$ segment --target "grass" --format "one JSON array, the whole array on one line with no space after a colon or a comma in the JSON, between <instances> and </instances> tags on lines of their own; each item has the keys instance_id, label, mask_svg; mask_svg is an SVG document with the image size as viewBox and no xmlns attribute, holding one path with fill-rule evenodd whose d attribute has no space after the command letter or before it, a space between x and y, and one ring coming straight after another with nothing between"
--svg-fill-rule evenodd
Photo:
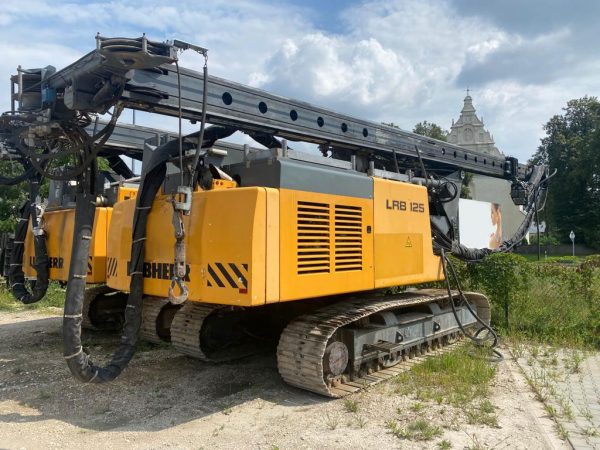
<instances>
[{"instance_id":1,"label":"grass","mask_svg":"<svg viewBox=\"0 0 600 450\"><path fill-rule=\"evenodd\" d=\"M325 417L325 423L330 430L334 430L338 427L339 423L339 417L335 415L326 412Z\"/></svg>"},{"instance_id":2,"label":"grass","mask_svg":"<svg viewBox=\"0 0 600 450\"><path fill-rule=\"evenodd\" d=\"M485 399L478 405L473 407L468 407L465 411L468 423L478 425L485 425L491 427L498 428L499 426L497 417L495 414L495 407L489 400Z\"/></svg>"},{"instance_id":3,"label":"grass","mask_svg":"<svg viewBox=\"0 0 600 450\"><path fill-rule=\"evenodd\" d=\"M590 410L586 407L581 409L580 410L581 415L587 420L592 422L593 416Z\"/></svg>"},{"instance_id":4,"label":"grass","mask_svg":"<svg viewBox=\"0 0 600 450\"><path fill-rule=\"evenodd\" d=\"M396 421L389 421L386 425L387 427L393 435L401 439L406 439L416 441L428 441L438 436L442 436L442 430L440 427L430 424L427 420L419 419L410 423L405 427L400 427Z\"/></svg>"},{"instance_id":5,"label":"grass","mask_svg":"<svg viewBox=\"0 0 600 450\"><path fill-rule=\"evenodd\" d=\"M454 351L427 360L421 364L413 367L411 371L401 374L394 379L396 392L404 395L414 394L418 401L434 401L439 404L446 403L460 407L464 407L471 404L474 400L487 396L489 389L489 383L495 376L496 368L484 358L484 354L471 355L477 350L471 346L467 345Z\"/></svg>"},{"instance_id":6,"label":"grass","mask_svg":"<svg viewBox=\"0 0 600 450\"><path fill-rule=\"evenodd\" d=\"M530 279L528 284L522 292L517 293L510 299L509 328L503 330L505 334L509 334L533 342L576 347L584 347L588 345L598 345L598 331L595 327L598 320L598 306L576 289L568 282L555 278L543 276L535 276ZM504 317L500 309L496 308L496 316Z\"/></svg>"},{"instance_id":7,"label":"grass","mask_svg":"<svg viewBox=\"0 0 600 450\"><path fill-rule=\"evenodd\" d=\"M47 293L43 299L35 304L25 305L16 300L8 289L5 281L0 277L0 311L7 311L11 312L27 310L47 310L51 308L64 308L65 290L59 286L59 284L54 282L50 282Z\"/></svg>"},{"instance_id":8,"label":"grass","mask_svg":"<svg viewBox=\"0 0 600 450\"><path fill-rule=\"evenodd\" d=\"M569 435L569 433L567 429L561 424L557 422L555 426L556 426L556 429L557 433L562 440L564 440L568 439Z\"/></svg>"},{"instance_id":9,"label":"grass","mask_svg":"<svg viewBox=\"0 0 600 450\"><path fill-rule=\"evenodd\" d=\"M465 450L484 450L487 448L482 444L481 444L479 440L475 434L471 435L473 436L469 435L469 436L471 440L471 445L465 447Z\"/></svg>"},{"instance_id":10,"label":"grass","mask_svg":"<svg viewBox=\"0 0 600 450\"><path fill-rule=\"evenodd\" d=\"M442 440L437 444L437 448L441 450L448 450L452 448L452 445L450 441L446 440Z\"/></svg>"},{"instance_id":11,"label":"grass","mask_svg":"<svg viewBox=\"0 0 600 450\"><path fill-rule=\"evenodd\" d=\"M367 421L362 415L358 414L355 417L355 421L357 426L362 429L363 428L364 428L367 422Z\"/></svg>"},{"instance_id":12,"label":"grass","mask_svg":"<svg viewBox=\"0 0 600 450\"><path fill-rule=\"evenodd\" d=\"M567 360L565 364L567 368L572 373L579 373L581 370L581 362L582 364L584 358L583 357L578 351L574 350L570 352L570 358Z\"/></svg>"},{"instance_id":13,"label":"grass","mask_svg":"<svg viewBox=\"0 0 600 450\"><path fill-rule=\"evenodd\" d=\"M408 408L420 418L403 427L396 421L389 421L385 424L392 434L401 439L416 440L430 440L442 434L442 429L434 423L424 419L422 413L429 408L427 402L434 402L438 404L446 404L461 410L469 424L483 425L491 427L498 427L496 408L488 398L490 382L495 378L496 366L489 361L489 352L467 344L451 352L439 355L413 367L410 371L401 374L394 378L394 388L396 393L415 396L416 401ZM452 444L448 441L442 441L437 444L437 448L450 449ZM398 409L398 414L404 417L406 410Z\"/></svg>"},{"instance_id":14,"label":"grass","mask_svg":"<svg viewBox=\"0 0 600 450\"><path fill-rule=\"evenodd\" d=\"M544 408L549 417L550 417L555 420L558 418L558 413L555 407L549 404L544 404Z\"/></svg>"},{"instance_id":15,"label":"grass","mask_svg":"<svg viewBox=\"0 0 600 450\"><path fill-rule=\"evenodd\" d=\"M353 413L357 413L359 409L359 404L357 401L350 399L345 399L344 402L344 407L347 412Z\"/></svg>"},{"instance_id":16,"label":"grass","mask_svg":"<svg viewBox=\"0 0 600 450\"><path fill-rule=\"evenodd\" d=\"M222 431L224 430L225 426L223 423L222 425L213 429L212 434L213 437L217 437L221 432Z\"/></svg>"},{"instance_id":17,"label":"grass","mask_svg":"<svg viewBox=\"0 0 600 450\"><path fill-rule=\"evenodd\" d=\"M425 406L424 404L420 402L416 402L409 408L414 412L420 412L424 410Z\"/></svg>"},{"instance_id":18,"label":"grass","mask_svg":"<svg viewBox=\"0 0 600 450\"><path fill-rule=\"evenodd\" d=\"M582 256L577 256L573 257L572 255L554 256L545 256L542 250L540 262L554 263L571 264L577 264L582 262L586 258ZM537 252L533 254L521 254L519 255L531 262L538 262L538 257Z\"/></svg>"},{"instance_id":19,"label":"grass","mask_svg":"<svg viewBox=\"0 0 600 450\"><path fill-rule=\"evenodd\" d=\"M492 323L502 336L511 340L583 348L600 348L600 262L600 255L583 258L549 258L541 263L529 261L521 256L513 254L493 254L477 264L468 264L455 260L454 261L462 286L465 290L482 292L488 296L492 307ZM505 319L505 307L508 307L508 324Z\"/></svg>"}]
</instances>

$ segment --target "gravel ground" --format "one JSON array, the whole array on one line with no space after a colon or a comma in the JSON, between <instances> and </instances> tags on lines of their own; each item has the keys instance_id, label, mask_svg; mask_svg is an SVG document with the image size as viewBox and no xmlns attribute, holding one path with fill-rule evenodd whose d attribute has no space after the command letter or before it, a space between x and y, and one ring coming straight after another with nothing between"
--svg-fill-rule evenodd
<instances>
[{"instance_id":1,"label":"gravel ground","mask_svg":"<svg viewBox=\"0 0 600 450\"><path fill-rule=\"evenodd\" d=\"M427 403L421 411L413 411L414 399L394 393L394 382L385 382L351 398L357 405L356 412L349 412L343 400L331 400L285 385L278 376L274 353L269 353L227 364L207 364L178 355L168 347L144 344L129 367L119 379L109 385L83 385L72 379L61 355L61 317L32 312L0 313L0 448L229 448L233 449L364 448L438 448L442 440L448 441L452 448L519 448L523 449L570 448L553 432L553 424L533 395L515 364L509 360L500 363L491 391L490 399L495 406L499 426L468 425L462 411L447 405ZM393 435L386 424L392 419L402 426L420 417L442 428L444 434L424 443L400 439ZM84 340L100 363L105 361L119 339L117 335L104 333L85 333Z\"/></svg>"}]
</instances>

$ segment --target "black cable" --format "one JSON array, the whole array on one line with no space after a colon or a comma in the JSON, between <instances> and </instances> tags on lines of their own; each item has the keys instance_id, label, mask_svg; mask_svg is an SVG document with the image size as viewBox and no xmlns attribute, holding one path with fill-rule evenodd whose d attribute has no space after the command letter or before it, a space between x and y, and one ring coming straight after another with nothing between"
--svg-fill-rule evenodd
<instances>
[{"instance_id":1,"label":"black cable","mask_svg":"<svg viewBox=\"0 0 600 450\"><path fill-rule=\"evenodd\" d=\"M183 154L183 147L182 124L182 111L181 88L181 78L179 65L177 60L175 60L176 71L177 75L178 97L178 146L179 152L180 174L180 185L183 186L184 184L184 177ZM160 144L160 142L157 142L157 148Z\"/></svg>"},{"instance_id":2,"label":"black cable","mask_svg":"<svg viewBox=\"0 0 600 450\"><path fill-rule=\"evenodd\" d=\"M497 334L493 328L482 320L472 308L465 295L460 284L459 280L453 265L445 253L444 248L441 251L441 260L449 299L454 317L462 333L472 341L476 346L483 347L490 340L489 336L491 336L492 343L488 346L499 361L505 357L495 348L498 343L498 338ZM458 316L450 283L448 267L449 267L456 284L457 289L461 300L473 316L482 326L478 329L474 335L469 334L463 325ZM485 330L489 333L487 337L483 338L478 337L480 333Z\"/></svg>"},{"instance_id":3,"label":"black cable","mask_svg":"<svg viewBox=\"0 0 600 450\"><path fill-rule=\"evenodd\" d=\"M9 262L8 279L10 290L14 297L23 304L33 304L44 298L49 285L49 260L46 239L44 232L37 233L39 227L35 201L39 193L40 175L35 175L29 182L30 191L28 200L22 208L20 217L15 229L15 236ZM31 282L31 292L25 284L25 276L23 270L25 244L30 219L33 236L34 256L33 268L36 272L36 280Z\"/></svg>"},{"instance_id":4,"label":"black cable","mask_svg":"<svg viewBox=\"0 0 600 450\"><path fill-rule=\"evenodd\" d=\"M54 153L46 151L41 155L28 149L26 145L21 144L19 150L23 154L28 157L31 164L40 174L49 179L60 181L68 181L73 180L81 176L92 163L105 143L109 138L115 128L117 120L123 110L123 106L119 104L115 106L111 119L105 127L99 132L93 136L89 136L86 131L76 126L65 126L63 132L74 149ZM73 154L78 154L80 158L77 168L60 175L49 171L38 160L56 159ZM50 154L50 158L42 155Z\"/></svg>"},{"instance_id":5,"label":"black cable","mask_svg":"<svg viewBox=\"0 0 600 450\"><path fill-rule=\"evenodd\" d=\"M434 242L438 247L450 252L455 256L460 259L467 262L478 262L490 254L495 253L505 253L511 251L515 246L519 245L524 237L527 233L535 213L535 209L532 205L538 201L538 197L545 191L547 195L547 185L550 177L544 176L543 169L539 166L535 166L529 181L534 186L530 198L527 208L527 213L523 221L513 236L496 249L480 248L482 249L469 248L461 244L457 241L451 241L444 239L445 233L437 227L436 223L431 220L431 229ZM555 172L550 176L554 176Z\"/></svg>"},{"instance_id":6,"label":"black cable","mask_svg":"<svg viewBox=\"0 0 600 450\"><path fill-rule=\"evenodd\" d=\"M397 157L397 153L395 148L392 148L393 152L394 160L394 162L396 173L400 174L400 171Z\"/></svg>"},{"instance_id":7,"label":"black cable","mask_svg":"<svg viewBox=\"0 0 600 450\"><path fill-rule=\"evenodd\" d=\"M202 106L201 123L198 144L191 169L192 171L190 178L190 186L193 190L195 179L195 174L197 170L197 166L200 159L204 136L206 122L207 106L208 75L207 62L207 54L204 54L205 59L205 63L203 69L203 87Z\"/></svg>"},{"instance_id":8,"label":"black cable","mask_svg":"<svg viewBox=\"0 0 600 450\"><path fill-rule=\"evenodd\" d=\"M429 181L427 171L426 171L424 163L422 159L420 151L417 145L415 145L415 149L416 151L423 175L426 181L426 186L428 189L429 185Z\"/></svg>"}]
</instances>

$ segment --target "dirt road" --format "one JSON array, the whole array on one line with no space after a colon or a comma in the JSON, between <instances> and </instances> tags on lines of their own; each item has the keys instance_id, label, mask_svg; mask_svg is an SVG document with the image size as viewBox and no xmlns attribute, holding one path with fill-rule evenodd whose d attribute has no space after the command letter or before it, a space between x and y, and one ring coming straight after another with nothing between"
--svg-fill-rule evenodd
<instances>
[{"instance_id":1,"label":"dirt road","mask_svg":"<svg viewBox=\"0 0 600 450\"><path fill-rule=\"evenodd\" d=\"M552 433L552 422L546 418L512 363L504 362L500 365L490 400L495 404L499 427L467 424L462 413L447 405L429 404L420 412L413 411L414 399L394 393L392 383L387 382L352 397L357 411L349 411L345 400L330 400L287 386L278 376L274 354L270 353L227 364L207 364L178 355L167 346L142 345L131 365L117 381L107 385L82 385L71 377L61 355L61 317L31 312L0 313L0 448L220 448L243 449L352 448L449 448L568 448ZM416 416L441 426L444 434L429 441L418 442L397 438L389 429L389 420L407 423ZM99 362L104 362L115 346L119 336L106 333L85 333L84 340Z\"/></svg>"}]
</instances>

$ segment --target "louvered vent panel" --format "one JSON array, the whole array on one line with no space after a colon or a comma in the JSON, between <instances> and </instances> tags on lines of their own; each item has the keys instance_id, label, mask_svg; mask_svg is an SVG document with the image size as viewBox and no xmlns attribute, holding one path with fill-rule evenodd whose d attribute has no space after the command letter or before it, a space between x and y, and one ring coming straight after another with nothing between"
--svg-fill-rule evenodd
<instances>
[{"instance_id":1,"label":"louvered vent panel","mask_svg":"<svg viewBox=\"0 0 600 450\"><path fill-rule=\"evenodd\" d=\"M335 272L343 271L362 270L363 257L362 252L362 208L357 206L335 205Z\"/></svg>"},{"instance_id":2,"label":"louvered vent panel","mask_svg":"<svg viewBox=\"0 0 600 450\"><path fill-rule=\"evenodd\" d=\"M297 246L298 274L304 274L327 273L330 271L330 262L331 250L330 233L331 225L329 204L321 203L299 201L297 209L297 227L298 237Z\"/></svg>"}]
</instances>

